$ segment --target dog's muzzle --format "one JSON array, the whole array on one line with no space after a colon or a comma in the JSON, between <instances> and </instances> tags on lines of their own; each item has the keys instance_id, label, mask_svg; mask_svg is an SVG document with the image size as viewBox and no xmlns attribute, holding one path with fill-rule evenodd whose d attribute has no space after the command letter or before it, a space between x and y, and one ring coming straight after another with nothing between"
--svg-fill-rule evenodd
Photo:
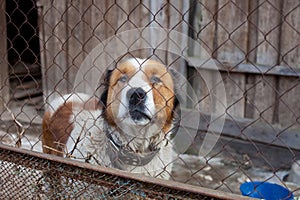
<instances>
[{"instance_id":1,"label":"dog's muzzle","mask_svg":"<svg viewBox=\"0 0 300 200\"><path fill-rule=\"evenodd\" d=\"M129 108L129 113L131 117L134 121L139 121L143 119L147 119L151 122L151 118L148 113L147 110L146 103L145 105L147 98L147 93L141 88L131 88L127 93L126 95L128 100Z\"/></svg>"}]
</instances>

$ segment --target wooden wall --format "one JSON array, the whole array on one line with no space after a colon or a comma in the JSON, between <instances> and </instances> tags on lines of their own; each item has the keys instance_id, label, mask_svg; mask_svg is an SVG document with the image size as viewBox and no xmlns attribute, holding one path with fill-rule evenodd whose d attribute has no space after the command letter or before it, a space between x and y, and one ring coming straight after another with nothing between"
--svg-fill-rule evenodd
<instances>
[{"instance_id":1,"label":"wooden wall","mask_svg":"<svg viewBox=\"0 0 300 200\"><path fill-rule=\"evenodd\" d=\"M118 1L104 0L89 0L85 1L75 0L55 1L41 0L39 5L40 25L40 33L42 46L41 53L41 59L44 77L44 95L47 101L51 100L55 96L64 94L72 91L74 78L78 68L88 53L100 43L113 36L124 31L143 27L156 26L173 29L179 31L187 32L187 24L182 21L182 15L188 11L189 3L178 0L171 0L172 4L168 4L166 0L153 1L145 0ZM165 52L157 50L155 52L145 49L137 52L131 52L136 56L147 57L154 54L165 63L170 63L177 66L180 71L184 73L185 68L181 67L184 63L183 59L178 59L178 56L168 55ZM157 33L151 33L155 39ZM131 38L119 38L125 41ZM188 19L188 12L184 17ZM183 43L187 41L180 41Z\"/></svg>"},{"instance_id":2,"label":"wooden wall","mask_svg":"<svg viewBox=\"0 0 300 200\"><path fill-rule=\"evenodd\" d=\"M9 80L8 69L7 48L6 34L6 30L5 9L5 0L0 0L0 113L4 111L5 109L4 104L8 103L9 99Z\"/></svg>"},{"instance_id":3,"label":"wooden wall","mask_svg":"<svg viewBox=\"0 0 300 200\"><path fill-rule=\"evenodd\" d=\"M296 20L300 15L300 6L298 1L292 1L274 0L270 1L258 0L233 1L223 0L213 0L211 1L197 1L194 16L193 30L199 43L202 45L203 49L194 48L190 56L194 59L201 61L207 58L206 52L214 58L221 71L226 91L228 107L226 111L230 119L241 119L246 118L253 119L254 123L262 122L270 124L266 126L278 125L284 129L298 129L300 125L298 120L300 116L300 105L298 102L300 98L300 87L299 83L300 71L300 36L299 32L300 28L300 21ZM203 111L210 112L212 108L206 87L201 76L195 74L195 69L191 67L190 78L197 93L201 95L201 99L200 106ZM216 72L207 67L197 67L206 76L212 76Z\"/></svg>"},{"instance_id":4,"label":"wooden wall","mask_svg":"<svg viewBox=\"0 0 300 200\"><path fill-rule=\"evenodd\" d=\"M191 57L200 61L207 58L207 52L219 63L227 94L228 108L226 112L230 118L246 118L255 119L271 124L278 124L286 128L297 127L300 109L298 101L300 91L299 84L300 58L299 37L300 21L296 20L300 13L299 2L291 0L274 0L270 1L258 0L233 1L225 0L203 0L194 2L175 0L160 0L156 1L144 0L121 1L101 0L91 0L83 1L77 0L54 1L40 0L38 3L40 40L41 48L41 61L44 79L43 83L45 100L48 101L53 97L67 93L72 91L74 78L78 68L88 53L98 44L118 33L136 28L155 26L167 28L188 34L193 32L193 36L205 50L195 48L189 51ZM188 74L195 90L201 97L200 107L202 112L208 113L212 109L207 88L199 75L191 68L185 69L185 61L178 56L157 50L143 50L132 54L143 57L154 55L169 65L173 65L183 74ZM0 95L0 110L3 109L3 102L8 101L8 84L6 44L4 12L1 12L3 16L0 25L2 37L0 50L1 54ZM214 73L208 68L199 70L213 81ZM183 47L189 42L181 38L175 38ZM1 10L5 10L5 1L1 0L1 5ZM158 33L152 33L153 39ZM126 40L129 38L120 38Z\"/></svg>"}]
</instances>

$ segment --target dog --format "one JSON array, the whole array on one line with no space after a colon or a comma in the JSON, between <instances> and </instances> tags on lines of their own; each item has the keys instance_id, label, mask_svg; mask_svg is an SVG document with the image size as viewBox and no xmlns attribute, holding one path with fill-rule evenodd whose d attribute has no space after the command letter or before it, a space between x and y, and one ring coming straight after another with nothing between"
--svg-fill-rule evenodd
<instances>
[{"instance_id":1,"label":"dog","mask_svg":"<svg viewBox=\"0 0 300 200\"><path fill-rule=\"evenodd\" d=\"M160 178L169 179L175 154L171 138L176 131L179 115L179 103L175 88L174 77L176 73L172 72L159 62L154 60L131 58L119 64L112 70L108 70L104 83L104 90L100 98L92 97L82 93L65 95L51 102L43 117L43 133L42 140L44 153L52 154L71 158L84 161L89 163L101 165Z\"/></svg>"}]
</instances>

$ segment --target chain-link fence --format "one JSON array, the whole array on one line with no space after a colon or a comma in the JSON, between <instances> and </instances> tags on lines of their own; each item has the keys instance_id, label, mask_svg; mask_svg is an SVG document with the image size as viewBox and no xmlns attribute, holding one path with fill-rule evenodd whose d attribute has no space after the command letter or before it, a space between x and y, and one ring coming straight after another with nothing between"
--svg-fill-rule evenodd
<instances>
[{"instance_id":1,"label":"chain-link fence","mask_svg":"<svg viewBox=\"0 0 300 200\"><path fill-rule=\"evenodd\" d=\"M145 163L147 159L136 156L147 149L151 162L154 157L158 157L156 164L160 171L153 177L169 177L170 180L240 195L240 185L245 182L256 181L276 183L289 189L296 197L300 196L300 180L299 165L300 156L299 105L300 23L298 19L300 12L300 3L295 0L258 0L232 1L228 0L154 1L141 0L125 1L93 0L86 1L2 0L0 4L0 64L0 140L2 144L39 152L50 152L72 158L79 157L83 162L31 154L1 146L1 182L3 186L1 198L20 198L24 196L30 199L48 198L127 198L131 199L208 198L226 198L210 190L206 193L198 188L187 190L184 184L181 189L155 179L137 180L134 173L123 176L114 171L98 172L96 166L105 165L136 173L134 168L126 168L128 162L134 162L145 175L154 175ZM43 137L42 120L47 113L54 116L52 123L44 125L44 132L54 137L61 132L69 135L69 139L64 137L53 139ZM135 124L126 128L126 118L142 119L151 121L136 129ZM144 60L132 59L130 67L138 66L135 74L125 74L124 60L134 57ZM155 124L155 128L167 135L159 136L160 141L154 144L149 124ZM112 72L112 76L117 76L118 83L114 84L110 78L106 79L107 69L112 69L124 75ZM128 105L121 95L127 89L134 92L129 96ZM147 70L154 59L158 68L155 72ZM123 107L127 116L116 122ZM63 114L69 113L69 118L56 114L58 110L64 110ZM148 137L136 137L133 130L140 134L148 134ZM113 156L107 152L110 146L116 150ZM95 134L103 133L100 144ZM93 160L96 168L84 163ZM169 146L166 152L172 156L168 157L161 151ZM95 156L87 149L93 145ZM58 108L58 102L67 108ZM162 91L162 84L169 92ZM112 91L105 96L106 89ZM73 128L77 134L68 130ZM106 149L102 152L99 145ZM166 73L172 81L167 80ZM158 109L160 102L164 105ZM137 107L145 109L136 111ZM122 134L131 136L123 138ZM68 107L68 101L73 103ZM168 122L168 117L174 118ZM65 96L70 93L74 96Z\"/></svg>"},{"instance_id":2,"label":"chain-link fence","mask_svg":"<svg viewBox=\"0 0 300 200\"><path fill-rule=\"evenodd\" d=\"M241 197L236 195L217 192L203 188L195 187L175 182L165 181L158 182L154 179L135 176L131 174L112 170L100 167L97 168L90 165L84 165L49 156L21 150L14 149L1 145L1 166L4 170L1 177L1 191L0 195L1 199L94 199L185 199L236 199Z\"/></svg>"}]
</instances>

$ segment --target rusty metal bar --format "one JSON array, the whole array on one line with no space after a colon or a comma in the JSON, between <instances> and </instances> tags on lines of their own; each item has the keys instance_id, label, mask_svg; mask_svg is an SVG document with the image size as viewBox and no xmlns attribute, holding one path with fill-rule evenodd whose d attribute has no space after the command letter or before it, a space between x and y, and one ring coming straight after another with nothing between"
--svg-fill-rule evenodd
<instances>
[{"instance_id":1,"label":"rusty metal bar","mask_svg":"<svg viewBox=\"0 0 300 200\"><path fill-rule=\"evenodd\" d=\"M84 179L87 182L95 184L100 184L103 186L112 186L116 184L116 182L124 182L134 185L138 185L139 190L140 190L152 197L156 196L172 196L180 199L187 197L191 199L204 199L208 197L215 199L249 199L249 198L234 194L214 190L186 184L143 176L100 166L96 166L86 163L73 161L73 160L26 150L7 146L0 143L0 160L23 166L23 167L43 171L43 172L47 171L45 168L52 169L46 173L58 173L62 176L80 180ZM100 177L104 177L103 180L99 180ZM71 172L77 172L75 173L69 173Z\"/></svg>"}]
</instances>

